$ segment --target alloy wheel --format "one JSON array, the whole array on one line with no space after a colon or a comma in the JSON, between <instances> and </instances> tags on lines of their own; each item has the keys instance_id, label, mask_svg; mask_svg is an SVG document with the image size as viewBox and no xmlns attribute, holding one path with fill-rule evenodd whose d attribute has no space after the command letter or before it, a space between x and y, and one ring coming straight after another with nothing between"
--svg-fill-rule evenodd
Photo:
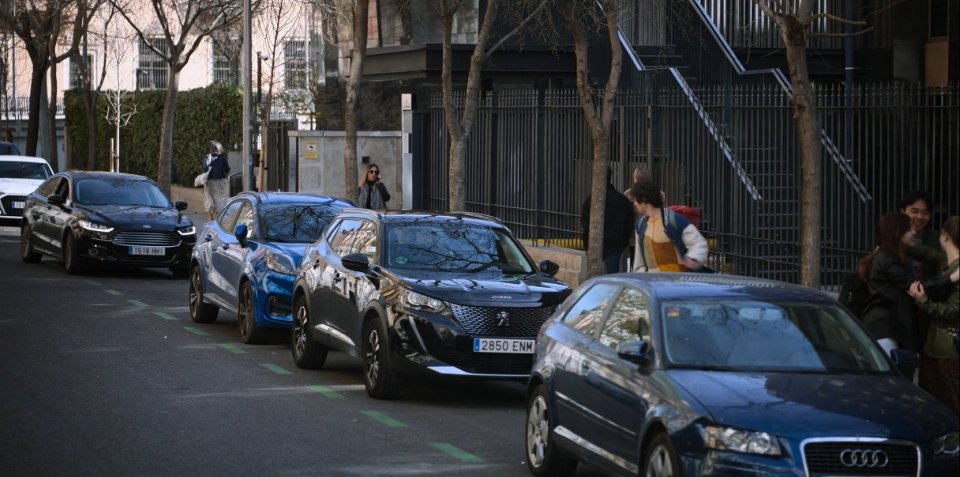
<instances>
[{"instance_id":1,"label":"alloy wheel","mask_svg":"<svg viewBox=\"0 0 960 477\"><path fill-rule=\"evenodd\" d=\"M369 383L374 384L378 382L380 367L380 351L381 347L379 334L376 328L371 328L367 337L368 345L365 351L364 359L367 379Z\"/></svg>"},{"instance_id":2,"label":"alloy wheel","mask_svg":"<svg viewBox=\"0 0 960 477\"><path fill-rule=\"evenodd\" d=\"M531 464L536 467L540 467L544 464L548 442L549 430L549 416L545 399L542 395L537 395L529 407L528 412L526 437L528 458Z\"/></svg>"},{"instance_id":3,"label":"alloy wheel","mask_svg":"<svg viewBox=\"0 0 960 477\"><path fill-rule=\"evenodd\" d=\"M296 310L296 314L293 323L293 327L292 331L294 339L293 340L293 351L297 357L303 358L306 350L308 336L307 335L306 330L308 326L308 312L305 306L299 306Z\"/></svg>"},{"instance_id":4,"label":"alloy wheel","mask_svg":"<svg viewBox=\"0 0 960 477\"><path fill-rule=\"evenodd\" d=\"M664 445L658 445L652 449L647 468L646 477L673 477L676 475L673 468L672 461L670 457L669 451Z\"/></svg>"}]
</instances>

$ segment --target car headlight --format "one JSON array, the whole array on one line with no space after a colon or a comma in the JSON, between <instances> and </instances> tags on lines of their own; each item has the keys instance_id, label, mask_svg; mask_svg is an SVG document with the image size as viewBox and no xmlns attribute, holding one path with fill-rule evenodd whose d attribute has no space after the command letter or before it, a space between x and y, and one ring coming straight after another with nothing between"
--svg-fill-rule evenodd
<instances>
[{"instance_id":1,"label":"car headlight","mask_svg":"<svg viewBox=\"0 0 960 477\"><path fill-rule=\"evenodd\" d=\"M712 426L704 426L704 433L705 444L709 448L719 450L729 450L744 453L777 456L781 455L779 445L773 436L765 432L758 432L728 427Z\"/></svg>"},{"instance_id":2,"label":"car headlight","mask_svg":"<svg viewBox=\"0 0 960 477\"><path fill-rule=\"evenodd\" d=\"M935 456L952 456L957 455L960 450L960 433L954 432L940 437L933 440L933 450Z\"/></svg>"},{"instance_id":3,"label":"car headlight","mask_svg":"<svg viewBox=\"0 0 960 477\"><path fill-rule=\"evenodd\" d=\"M403 305L409 308L434 312L437 313L442 313L446 308L446 304L441 300L433 298L408 290L407 290L403 297Z\"/></svg>"},{"instance_id":4,"label":"car headlight","mask_svg":"<svg viewBox=\"0 0 960 477\"><path fill-rule=\"evenodd\" d=\"M78 223L80 227L89 231L101 233L108 233L113 231L115 229L113 227L92 222L88 220L83 219L79 219Z\"/></svg>"},{"instance_id":5,"label":"car headlight","mask_svg":"<svg viewBox=\"0 0 960 477\"><path fill-rule=\"evenodd\" d=\"M177 230L178 234L182 236L186 236L195 235L196 231L195 226L190 226L178 229Z\"/></svg>"},{"instance_id":6,"label":"car headlight","mask_svg":"<svg viewBox=\"0 0 960 477\"><path fill-rule=\"evenodd\" d=\"M296 270L292 261L288 256L279 254L269 251L267 251L265 255L265 261L267 268L275 272L288 275L296 275Z\"/></svg>"}]
</instances>

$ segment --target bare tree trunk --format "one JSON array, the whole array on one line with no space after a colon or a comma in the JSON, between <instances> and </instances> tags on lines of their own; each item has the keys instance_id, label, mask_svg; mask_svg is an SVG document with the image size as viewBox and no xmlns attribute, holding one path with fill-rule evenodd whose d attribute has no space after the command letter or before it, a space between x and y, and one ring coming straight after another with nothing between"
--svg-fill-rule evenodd
<instances>
[{"instance_id":1,"label":"bare tree trunk","mask_svg":"<svg viewBox=\"0 0 960 477\"><path fill-rule=\"evenodd\" d=\"M345 194L347 199L354 201L358 200L358 194L357 133L359 119L357 115L358 92L363 74L363 65L365 58L367 37L368 5L367 0L354 0L353 19L353 44L349 78L346 83L345 106L344 118L345 124L344 166L345 176Z\"/></svg>"},{"instance_id":2,"label":"bare tree trunk","mask_svg":"<svg viewBox=\"0 0 960 477\"><path fill-rule=\"evenodd\" d=\"M33 61L33 71L31 77L29 107L29 111L25 152L27 156L36 156L39 133L40 115L40 103L39 99L41 95L45 95L43 88L44 76L48 67L48 63L45 59L39 61L35 58L31 58ZM56 169L56 163L51 165Z\"/></svg>"},{"instance_id":3,"label":"bare tree trunk","mask_svg":"<svg viewBox=\"0 0 960 477\"><path fill-rule=\"evenodd\" d=\"M51 164L56 164L53 169L57 169L59 164L58 157L57 118L56 119L58 93L57 92L58 84L55 65L50 71L49 85L50 93L50 101L48 104L48 118L49 131L48 144ZM51 56L55 55L55 51L51 51ZM55 48L52 43L50 49ZM53 65L58 64L54 62Z\"/></svg>"},{"instance_id":4,"label":"bare tree trunk","mask_svg":"<svg viewBox=\"0 0 960 477\"><path fill-rule=\"evenodd\" d=\"M169 75L162 116L160 145L157 174L157 182L163 192L169 196L171 191L172 179L173 135L178 93L179 70L169 69Z\"/></svg>"},{"instance_id":5,"label":"bare tree trunk","mask_svg":"<svg viewBox=\"0 0 960 477\"><path fill-rule=\"evenodd\" d=\"M587 273L589 278L603 273L602 247L604 236L603 218L604 218L607 173L609 162L609 138L615 100L622 67L622 49L618 37L617 13L609 1L601 2L605 16L602 20L606 28L611 49L611 63L608 81L602 91L602 104L598 107L595 103L590 85L588 53L588 43L583 27L577 18L584 12L577 12L578 4L570 0L564 0L561 5L564 20L573 35L576 58L576 76L578 93L585 119L590 130L593 147L593 154L589 232L590 238L587 253ZM594 9L592 2L586 2L586 8Z\"/></svg>"},{"instance_id":6,"label":"bare tree trunk","mask_svg":"<svg viewBox=\"0 0 960 477\"><path fill-rule=\"evenodd\" d=\"M794 91L791 101L798 130L798 137L801 149L801 218L800 222L801 242L801 268L800 280L802 285L818 288L820 284L820 241L821 225L822 151L819 135L821 130L818 120L816 102L814 98L807 65L807 54L806 31L809 23L802 18L792 15L783 15L782 34L785 42L790 75Z\"/></svg>"}]
</instances>

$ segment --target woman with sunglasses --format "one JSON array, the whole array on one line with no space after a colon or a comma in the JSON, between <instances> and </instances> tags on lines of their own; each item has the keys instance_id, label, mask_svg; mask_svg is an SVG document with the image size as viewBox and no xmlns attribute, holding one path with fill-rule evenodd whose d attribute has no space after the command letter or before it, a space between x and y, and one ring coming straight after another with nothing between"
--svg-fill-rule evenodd
<instances>
[{"instance_id":1,"label":"woman with sunglasses","mask_svg":"<svg viewBox=\"0 0 960 477\"><path fill-rule=\"evenodd\" d=\"M376 164L371 163L366 166L366 170L359 184L359 198L358 202L359 206L369 209L378 210L382 210L387 208L386 204L390 199L390 195L385 186L380 179L380 167Z\"/></svg>"}]
</instances>

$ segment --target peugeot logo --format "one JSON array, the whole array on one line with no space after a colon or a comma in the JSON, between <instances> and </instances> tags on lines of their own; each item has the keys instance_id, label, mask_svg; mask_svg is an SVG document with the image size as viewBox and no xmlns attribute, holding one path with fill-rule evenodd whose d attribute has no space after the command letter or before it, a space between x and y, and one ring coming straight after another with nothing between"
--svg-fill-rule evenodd
<instances>
[{"instance_id":1,"label":"peugeot logo","mask_svg":"<svg viewBox=\"0 0 960 477\"><path fill-rule=\"evenodd\" d=\"M497 314L498 322L495 324L499 327L510 327L510 317L508 312L504 311L501 311Z\"/></svg>"},{"instance_id":2,"label":"peugeot logo","mask_svg":"<svg viewBox=\"0 0 960 477\"><path fill-rule=\"evenodd\" d=\"M888 464L889 460L885 452L881 450L867 449L844 449L840 454L840 459L842 464L847 467L866 468L883 468Z\"/></svg>"}]
</instances>

